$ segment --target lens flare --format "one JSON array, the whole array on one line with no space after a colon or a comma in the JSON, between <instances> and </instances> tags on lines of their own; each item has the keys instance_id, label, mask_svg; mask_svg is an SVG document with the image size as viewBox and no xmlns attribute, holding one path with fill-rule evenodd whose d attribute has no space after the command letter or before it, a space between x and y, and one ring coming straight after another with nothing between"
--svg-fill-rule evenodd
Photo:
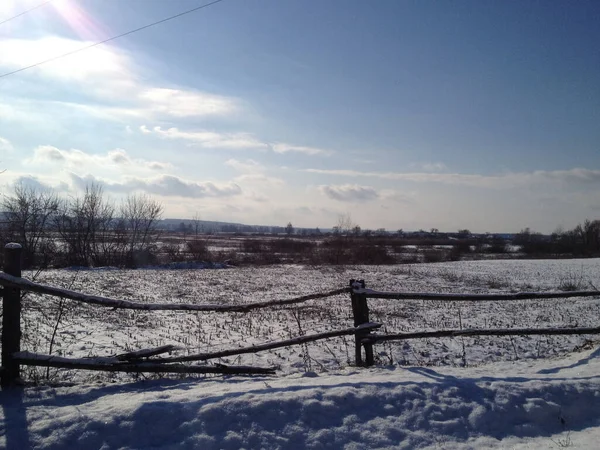
<instances>
[{"instance_id":1,"label":"lens flare","mask_svg":"<svg viewBox=\"0 0 600 450\"><path fill-rule=\"evenodd\" d=\"M70 0L60 0L52 3L54 8L61 17L78 36L84 40L99 40L107 38L109 35L107 30L96 20L78 4L74 1Z\"/></svg>"}]
</instances>

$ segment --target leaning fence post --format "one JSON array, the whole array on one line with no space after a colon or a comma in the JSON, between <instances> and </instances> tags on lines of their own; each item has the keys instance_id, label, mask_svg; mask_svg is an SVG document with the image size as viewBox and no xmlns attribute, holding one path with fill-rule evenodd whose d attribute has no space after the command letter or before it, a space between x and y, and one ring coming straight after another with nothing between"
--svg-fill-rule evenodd
<instances>
[{"instance_id":1,"label":"leaning fence post","mask_svg":"<svg viewBox=\"0 0 600 450\"><path fill-rule=\"evenodd\" d=\"M20 367L18 361L13 358L13 354L20 351L20 341L21 337L20 320L21 307L20 298L20 288L4 287L3 291L2 344L2 360L1 385L4 388L15 384L19 378L20 374ZM21 277L21 260L22 248L20 244L14 243L8 243L5 247L4 273L17 277Z\"/></svg>"},{"instance_id":2,"label":"leaning fence post","mask_svg":"<svg viewBox=\"0 0 600 450\"><path fill-rule=\"evenodd\" d=\"M356 293L355 288L365 288L365 284L364 280L350 280L351 292L351 298L354 321L354 326L356 327L369 322L369 312L366 294L362 293ZM370 334L370 330L366 330L355 334L355 360L357 366L363 365L362 352L361 346L365 348L365 366L371 366L374 364L373 345L372 343L362 343L362 340Z\"/></svg>"}]
</instances>

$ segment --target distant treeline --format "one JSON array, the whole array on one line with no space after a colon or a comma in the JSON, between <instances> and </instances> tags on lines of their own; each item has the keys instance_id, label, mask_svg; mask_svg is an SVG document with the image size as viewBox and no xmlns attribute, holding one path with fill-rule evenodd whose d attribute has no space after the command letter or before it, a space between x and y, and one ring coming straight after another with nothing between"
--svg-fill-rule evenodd
<instances>
[{"instance_id":1,"label":"distant treeline","mask_svg":"<svg viewBox=\"0 0 600 450\"><path fill-rule=\"evenodd\" d=\"M169 231L165 230L161 218L163 207L159 202L145 195L130 195L118 204L105 198L101 186L92 184L79 197L66 197L20 185L2 200L3 219L0 223L0 236L4 242L19 242L23 247L23 264L24 268L77 266L96 267L108 266L134 267L175 262L199 261L250 264L301 263L312 264L382 264L432 262L477 258L483 255L523 255L533 257L581 257L600 256L600 220L587 220L571 230L557 230L551 235L543 235L527 228L516 234L473 234L466 229L453 233L442 233L437 230L411 232L361 229L348 214L340 216L337 224L327 231L295 229L290 222L284 227L271 227L272 232L253 233L231 232L227 234L243 235L242 239L232 238L235 245L219 249L219 236L215 237L205 224L228 225L221 223L195 220L183 222L169 221Z\"/></svg>"},{"instance_id":2,"label":"distant treeline","mask_svg":"<svg viewBox=\"0 0 600 450\"><path fill-rule=\"evenodd\" d=\"M515 236L513 243L520 246L523 253L530 255L567 255L577 257L583 257L600 256L600 220L586 220L571 230L566 230L558 229L549 236L545 236L540 233L532 231L528 228L523 230Z\"/></svg>"}]
</instances>

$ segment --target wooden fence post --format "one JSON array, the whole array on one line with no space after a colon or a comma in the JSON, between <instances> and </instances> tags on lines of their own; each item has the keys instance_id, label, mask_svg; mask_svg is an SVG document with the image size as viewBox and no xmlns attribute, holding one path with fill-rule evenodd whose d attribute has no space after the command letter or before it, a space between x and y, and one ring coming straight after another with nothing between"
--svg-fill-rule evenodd
<instances>
[{"instance_id":1,"label":"wooden fence post","mask_svg":"<svg viewBox=\"0 0 600 450\"><path fill-rule=\"evenodd\" d=\"M5 388L15 384L19 378L20 374L20 363L13 358L13 354L20 351L20 341L21 337L20 320L21 307L20 298L21 289L16 288L4 287L3 292L2 343L2 358L1 387ZM5 250L4 273L17 277L21 277L21 262L22 248L20 244L14 243L10 243L5 245Z\"/></svg>"},{"instance_id":2,"label":"wooden fence post","mask_svg":"<svg viewBox=\"0 0 600 450\"><path fill-rule=\"evenodd\" d=\"M351 298L354 321L354 326L356 327L369 322L369 312L366 294L355 293L354 289L358 284L361 288L365 288L365 284L364 280L355 280L350 280L351 292ZM362 344L362 340L370 334L371 330L366 330L355 335L355 360L357 366L363 365L362 353L361 347L365 347L365 360L364 365L369 366L374 365L373 344L371 343Z\"/></svg>"}]
</instances>

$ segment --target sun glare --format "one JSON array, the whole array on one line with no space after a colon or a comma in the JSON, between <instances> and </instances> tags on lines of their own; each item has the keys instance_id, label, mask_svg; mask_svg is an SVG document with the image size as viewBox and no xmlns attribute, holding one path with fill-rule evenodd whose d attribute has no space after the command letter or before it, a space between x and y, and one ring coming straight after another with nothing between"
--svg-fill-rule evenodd
<instances>
[{"instance_id":1,"label":"sun glare","mask_svg":"<svg viewBox=\"0 0 600 450\"><path fill-rule=\"evenodd\" d=\"M78 36L83 39L92 41L106 38L108 34L106 29L80 6L78 3L72 0L59 0L51 4L58 13L63 19Z\"/></svg>"},{"instance_id":2,"label":"sun glare","mask_svg":"<svg viewBox=\"0 0 600 450\"><path fill-rule=\"evenodd\" d=\"M55 21L60 19L83 40L91 41L103 39L108 37L108 31L96 20L75 0L55 0L46 4L41 0L0 0L0 21L7 20L28 11L30 12L25 15L41 25L45 20L51 20ZM12 20L10 20L8 26L14 25ZM14 21L15 26L18 26L19 22Z\"/></svg>"}]
</instances>

